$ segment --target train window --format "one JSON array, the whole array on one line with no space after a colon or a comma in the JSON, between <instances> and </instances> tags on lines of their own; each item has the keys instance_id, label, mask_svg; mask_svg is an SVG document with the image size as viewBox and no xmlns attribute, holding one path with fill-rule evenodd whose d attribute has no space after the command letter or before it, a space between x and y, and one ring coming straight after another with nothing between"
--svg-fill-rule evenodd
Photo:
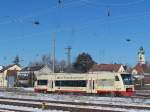
<instances>
[{"instance_id":1,"label":"train window","mask_svg":"<svg viewBox=\"0 0 150 112\"><path fill-rule=\"evenodd\" d=\"M38 80L37 83L37 85L47 85L48 84L48 80Z\"/></svg>"},{"instance_id":2,"label":"train window","mask_svg":"<svg viewBox=\"0 0 150 112\"><path fill-rule=\"evenodd\" d=\"M120 81L118 76L115 76L115 81Z\"/></svg>"},{"instance_id":3,"label":"train window","mask_svg":"<svg viewBox=\"0 0 150 112\"><path fill-rule=\"evenodd\" d=\"M55 86L58 86L61 87L59 86L66 87L64 86L69 87L86 87L87 83L86 80L60 80L62 81L58 80L60 81L55 81Z\"/></svg>"},{"instance_id":4,"label":"train window","mask_svg":"<svg viewBox=\"0 0 150 112\"><path fill-rule=\"evenodd\" d=\"M124 84L127 85L132 85L133 83L132 79L132 75L130 74L121 74L122 79Z\"/></svg>"}]
</instances>

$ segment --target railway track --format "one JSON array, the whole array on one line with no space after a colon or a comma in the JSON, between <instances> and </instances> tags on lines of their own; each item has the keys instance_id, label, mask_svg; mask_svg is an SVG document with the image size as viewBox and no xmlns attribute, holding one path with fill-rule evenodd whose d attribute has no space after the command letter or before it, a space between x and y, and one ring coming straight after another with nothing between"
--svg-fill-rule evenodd
<instances>
[{"instance_id":1,"label":"railway track","mask_svg":"<svg viewBox=\"0 0 150 112\"><path fill-rule=\"evenodd\" d=\"M76 104L64 102L45 102L45 108L43 108L49 110L54 110L54 109L72 112L78 112L76 111L83 112L97 112L101 111L108 112L124 112L122 110L118 111L118 109L113 108L113 111L111 107L111 109L106 108L108 109L105 109L101 107L101 108L95 105L96 106L92 105L94 106L90 105L86 105ZM35 101L35 100L33 101L29 100L31 101L27 100L26 101L24 100L25 101L20 100L4 99L0 99L0 104L4 104L18 106L32 107L35 108L42 108L42 106L43 102L39 101Z\"/></svg>"},{"instance_id":2,"label":"railway track","mask_svg":"<svg viewBox=\"0 0 150 112\"><path fill-rule=\"evenodd\" d=\"M150 106L148 105L142 105L138 104L140 105L135 104L137 105L129 104L116 104L112 103L112 105L110 102L97 104L89 103L73 102L57 101L53 101L39 100L27 99L11 98L4 98L0 97L0 104L4 104L18 106L23 106L37 108L42 108L42 104L45 103L45 108L43 109L54 109L67 111L74 112L78 112L76 111L83 112L97 112L101 111L106 112L122 112L134 109L138 111L143 110L145 110L150 111Z\"/></svg>"},{"instance_id":3,"label":"railway track","mask_svg":"<svg viewBox=\"0 0 150 112\"><path fill-rule=\"evenodd\" d=\"M12 109L0 108L0 112L33 112L31 111L27 111L15 109Z\"/></svg>"},{"instance_id":4,"label":"railway track","mask_svg":"<svg viewBox=\"0 0 150 112\"><path fill-rule=\"evenodd\" d=\"M150 103L146 103L146 105L145 102L150 99L150 97L146 95L139 96L139 95L131 97L132 98L126 97L121 97L117 98L111 97L107 97L103 99L103 97L95 96L99 98L94 98L93 94L91 98L91 96L81 95L83 96L77 95L68 95L50 94L46 94L34 93L33 91L29 91L21 90L21 92L18 88L16 92L15 88L14 90L8 90L7 98L3 96L0 96L0 104L8 104L18 106L16 105L23 106L26 104L22 103L12 103L2 101L2 99L5 100L10 100L32 102L39 102L39 104L30 104L26 103L27 106L35 108L41 108L42 103L44 102L47 104L46 109L55 109L69 111L73 112L73 110L76 112L76 111L87 112L95 112L101 110L101 111L112 112L112 110L113 110L117 111L118 110L124 111L128 111L128 109L135 109L140 110L145 109L149 111L150 111L150 107L149 105ZM135 104L131 104L126 101L123 100L126 99L131 100L131 103L137 103ZM38 100L42 98L38 98L39 96L44 96L43 100ZM17 95L17 97L20 97L21 95L21 98L17 98L13 97L13 95ZM54 100L44 99L46 98L50 97ZM35 97L33 98L37 97L37 99L32 99L33 95ZM68 97L72 97L68 99L70 100L65 100L66 97L67 99ZM110 110L106 110L105 108L111 108ZM80 98L83 98L83 100L81 99L80 101ZM54 104L59 104L57 105L52 105ZM64 97L65 95L65 98L60 98L63 97ZM122 100L117 100L117 99L121 99ZM5 90L2 92L6 92ZM65 108L64 106L63 104L65 104ZM56 96L57 97L52 97L54 96ZM87 108L87 107L91 107L89 108ZM25 97L28 96L30 97ZM58 96L58 100L57 98ZM144 103L145 105L143 105ZM85 105L86 107L85 109ZM137 102L138 101L140 102ZM96 103L93 103L94 102ZM101 109L100 108L101 106ZM123 109L125 110L122 110Z\"/></svg>"}]
</instances>

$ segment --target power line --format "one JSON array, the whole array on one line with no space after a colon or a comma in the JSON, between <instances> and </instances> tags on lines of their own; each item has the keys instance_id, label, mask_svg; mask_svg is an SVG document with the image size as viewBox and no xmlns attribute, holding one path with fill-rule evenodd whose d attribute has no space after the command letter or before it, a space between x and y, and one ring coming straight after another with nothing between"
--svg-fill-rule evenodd
<instances>
[{"instance_id":1,"label":"power line","mask_svg":"<svg viewBox=\"0 0 150 112\"><path fill-rule=\"evenodd\" d=\"M54 11L59 7L57 6L52 6L54 7L44 9L44 10L32 13L24 16L16 17L14 18L16 18L20 21L19 22L22 22L26 20L27 19L35 17L46 14L47 12L48 14L53 12ZM63 3L63 8L67 8L66 7L71 5L75 3L79 3L82 1L71 1L68 3ZM0 24L9 24L13 22L17 22L19 21L15 21L9 20L8 21L0 22ZM3 16L6 17L11 17L9 16Z\"/></svg>"},{"instance_id":2,"label":"power line","mask_svg":"<svg viewBox=\"0 0 150 112\"><path fill-rule=\"evenodd\" d=\"M51 49L52 52L51 55L52 53L51 58L53 64L52 69L54 74L55 72L55 37L53 35L52 40L51 44L52 42Z\"/></svg>"},{"instance_id":3,"label":"power line","mask_svg":"<svg viewBox=\"0 0 150 112\"><path fill-rule=\"evenodd\" d=\"M146 0L136 0L132 2L122 3L118 4L116 3L112 3L108 5L110 6L124 6L135 5L143 2ZM97 2L95 1L97 3L92 2L94 1L89 0L79 0L82 2L86 4L86 5L93 6L93 7L96 6L106 6L109 4L107 3Z\"/></svg>"}]
</instances>

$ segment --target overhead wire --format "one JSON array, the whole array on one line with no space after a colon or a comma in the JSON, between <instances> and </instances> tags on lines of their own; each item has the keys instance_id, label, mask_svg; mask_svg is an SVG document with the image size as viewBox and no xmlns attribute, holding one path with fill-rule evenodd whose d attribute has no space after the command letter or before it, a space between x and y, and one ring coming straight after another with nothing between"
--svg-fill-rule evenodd
<instances>
[{"instance_id":1,"label":"overhead wire","mask_svg":"<svg viewBox=\"0 0 150 112\"><path fill-rule=\"evenodd\" d=\"M138 16L142 17L141 18L145 16L150 16L150 13L148 12L142 13L144 12L140 13L137 13L133 15L124 15L112 17L110 22L112 23L130 20L131 19L140 19L136 17ZM99 19L101 18L99 17L96 18L92 20L88 20L90 21L85 20L80 23L83 23L79 25L80 24L76 24L74 27L74 29L79 30L81 30L88 27L90 25L95 23L96 22L99 24L97 25L106 24L107 23L106 18ZM48 32L52 31L55 32L70 31L72 30L72 28L68 26L69 27L63 27L58 29L54 28L48 30L50 31L45 31ZM42 34L43 33L38 33L34 34L35 33L31 34L28 34L23 37L30 37L30 36ZM85 21L87 22L85 23L84 21ZM19 39L21 39L20 37Z\"/></svg>"},{"instance_id":2,"label":"overhead wire","mask_svg":"<svg viewBox=\"0 0 150 112\"><path fill-rule=\"evenodd\" d=\"M32 17L38 16L42 15L45 11L41 11L35 14L32 13L30 17L30 15L22 17L17 17L19 18L9 16L5 16L11 20L9 20L4 22L0 22L0 24L8 24L14 22L15 22L19 23L17 22L21 23L26 19ZM61 30L53 28L54 29L50 29L49 31L40 32L38 33L34 33L21 36L23 37L17 36L19 37L13 37L13 39L11 39L5 40L1 39L1 43L3 41L9 41L21 39L24 39L24 37L29 37L33 36L38 35L52 31L53 32L61 31ZM65 7L75 3L78 3L80 1L76 2L72 1L74 0L69 0L69 3L65 4L63 4L63 8L67 8ZM55 6L51 8L53 8L53 11L58 8L58 6ZM50 11L52 11L51 9Z\"/></svg>"},{"instance_id":3,"label":"overhead wire","mask_svg":"<svg viewBox=\"0 0 150 112\"><path fill-rule=\"evenodd\" d=\"M150 12L146 12L144 13L138 13L134 15L124 15L113 17L111 19L110 23L114 23L118 22L125 21L133 19L133 20L136 19L141 19L136 17L140 17L143 18L145 16L150 16ZM100 19L99 17L98 17L94 19L89 21L83 22L85 21L80 22L83 24L78 24L74 25L74 29L79 30L85 29L86 28L90 25L93 25L96 21L97 25L99 25L106 24L107 22L105 18ZM62 27L58 29L52 28L48 30L43 32L35 33L24 35L24 37L29 37L33 36L38 35L49 32L57 32L68 31L72 31L72 27L68 26L69 27ZM15 39L24 39L19 37L17 38ZM14 37L13 37L14 39L16 38Z\"/></svg>"},{"instance_id":4,"label":"overhead wire","mask_svg":"<svg viewBox=\"0 0 150 112\"><path fill-rule=\"evenodd\" d=\"M124 21L134 19L138 19L142 18L146 16L150 16L150 12L140 12L142 13L137 13L133 15L134 14L130 15L125 15L115 16L111 17L111 21L109 22L113 23L114 21L114 23L120 21ZM92 24L92 22L99 22L98 25L101 24L106 24L107 22L106 18L99 19L101 18L99 17L96 18L92 20L88 21L87 20L85 24L82 22L80 22L84 24L80 24L80 26L85 26L89 24ZM139 17L141 18L136 18Z\"/></svg>"},{"instance_id":5,"label":"overhead wire","mask_svg":"<svg viewBox=\"0 0 150 112\"><path fill-rule=\"evenodd\" d=\"M126 21L132 19L140 19L136 17L139 16L143 16L141 17L146 16L150 16L150 13L146 12L147 13L139 13L132 15L124 15L113 17L111 19L111 23L113 23L121 21ZM81 30L85 28L90 27L88 26L95 22L99 22L98 25L102 24L106 24L107 23L106 18L99 19L101 18L99 16L98 18L88 21L85 22L87 23L80 24L76 24L76 26L74 28L77 30ZM52 31L62 32L63 31L72 31L72 28L70 27L61 27L63 28L59 28L57 29L53 28L47 31L36 33L24 35L24 37L31 37L42 34ZM17 22L20 21L18 22L23 22L25 19L35 17L35 16L44 14L44 11L42 14L41 12L34 15L30 16L25 16L25 18L21 19L19 17L18 21L13 21L13 22ZM17 38L13 38L12 40L19 39L23 39L25 38L15 37ZM12 21L11 19L10 21L11 23Z\"/></svg>"},{"instance_id":6,"label":"overhead wire","mask_svg":"<svg viewBox=\"0 0 150 112\"><path fill-rule=\"evenodd\" d=\"M54 7L44 9L44 10L32 13L29 14L24 16L20 16L16 17L20 22L22 22L30 18L31 18L43 15L49 13L47 14L54 12L55 12L58 7L59 6L52 6ZM80 1L76 1L70 0L70 2L68 3L63 4L63 7L66 8L67 8L67 6L75 5L73 4L76 3L80 3ZM13 22L11 21L13 20L7 20L9 21L0 22L0 24L8 24ZM18 22L19 21L12 21L14 22Z\"/></svg>"},{"instance_id":7,"label":"overhead wire","mask_svg":"<svg viewBox=\"0 0 150 112\"><path fill-rule=\"evenodd\" d=\"M114 3L115 4L112 3L108 5L112 6L125 6L134 5L144 2L146 0L136 0L133 2L129 2L120 4ZM96 2L96 5L93 1L89 0L79 0L87 4L88 5L101 6L107 6L108 3ZM99 0L99 1L100 1L101 0Z\"/></svg>"}]
</instances>

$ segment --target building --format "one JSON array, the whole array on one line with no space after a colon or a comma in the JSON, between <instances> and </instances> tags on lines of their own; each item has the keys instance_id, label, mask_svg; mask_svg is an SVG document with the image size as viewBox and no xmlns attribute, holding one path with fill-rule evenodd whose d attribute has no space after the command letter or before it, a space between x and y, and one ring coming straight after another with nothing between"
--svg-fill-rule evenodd
<instances>
[{"instance_id":1,"label":"building","mask_svg":"<svg viewBox=\"0 0 150 112\"><path fill-rule=\"evenodd\" d=\"M4 67L5 66L0 65L0 72Z\"/></svg>"},{"instance_id":2,"label":"building","mask_svg":"<svg viewBox=\"0 0 150 112\"><path fill-rule=\"evenodd\" d=\"M0 71L1 82L1 86L7 87L6 86L10 88L10 87L14 87L16 84L17 72L21 70L21 67L15 64L11 65L10 65L2 68Z\"/></svg>"},{"instance_id":3,"label":"building","mask_svg":"<svg viewBox=\"0 0 150 112\"><path fill-rule=\"evenodd\" d=\"M140 47L138 54L138 63L142 65L145 64L145 52L143 47Z\"/></svg>"},{"instance_id":4,"label":"building","mask_svg":"<svg viewBox=\"0 0 150 112\"><path fill-rule=\"evenodd\" d=\"M140 74L138 75L143 74L144 74L144 69L143 71L144 66L139 63L137 64L136 65L133 69L132 72L133 76L134 75Z\"/></svg>"},{"instance_id":5,"label":"building","mask_svg":"<svg viewBox=\"0 0 150 112\"><path fill-rule=\"evenodd\" d=\"M3 73L0 73L0 88L6 88L7 86L7 82L6 78L5 78Z\"/></svg>"},{"instance_id":6,"label":"building","mask_svg":"<svg viewBox=\"0 0 150 112\"><path fill-rule=\"evenodd\" d=\"M148 64L143 64L137 63L139 64L135 64L137 65L133 68L132 73L134 75L142 75L146 73L150 73L150 65Z\"/></svg>"},{"instance_id":7,"label":"building","mask_svg":"<svg viewBox=\"0 0 150 112\"><path fill-rule=\"evenodd\" d=\"M126 67L121 64L97 64L93 65L93 67L88 71L91 72L96 72L103 71L116 72L121 73L126 71Z\"/></svg>"},{"instance_id":8,"label":"building","mask_svg":"<svg viewBox=\"0 0 150 112\"><path fill-rule=\"evenodd\" d=\"M133 69L132 72L133 75L141 75L145 73L150 73L149 67L150 68L148 64L146 64L145 59L145 52L143 48L144 47L140 47L138 54L138 62Z\"/></svg>"},{"instance_id":9,"label":"building","mask_svg":"<svg viewBox=\"0 0 150 112\"><path fill-rule=\"evenodd\" d=\"M38 66L40 65L37 66L26 67L22 69L22 70L18 72L17 77L17 86L26 87L33 87L34 85L34 83L36 79L37 75L42 75L40 74L44 75L43 74L47 75L53 72L52 71L46 64L45 66L43 65Z\"/></svg>"}]
</instances>

